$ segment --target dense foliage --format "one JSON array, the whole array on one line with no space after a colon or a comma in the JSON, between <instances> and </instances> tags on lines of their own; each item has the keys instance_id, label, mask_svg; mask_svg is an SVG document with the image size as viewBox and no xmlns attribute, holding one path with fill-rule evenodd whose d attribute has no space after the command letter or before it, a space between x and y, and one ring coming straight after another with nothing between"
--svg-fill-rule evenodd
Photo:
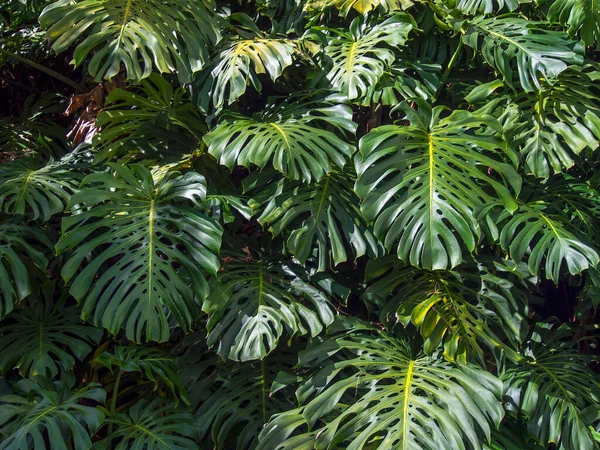
<instances>
[{"instance_id":1,"label":"dense foliage","mask_svg":"<svg viewBox=\"0 0 600 450\"><path fill-rule=\"evenodd\" d=\"M593 0L228 0L7 0L0 9L0 207L0 450L174 449L585 450L600 449L600 401L596 310L600 299L600 57L600 3Z\"/></svg>"}]
</instances>

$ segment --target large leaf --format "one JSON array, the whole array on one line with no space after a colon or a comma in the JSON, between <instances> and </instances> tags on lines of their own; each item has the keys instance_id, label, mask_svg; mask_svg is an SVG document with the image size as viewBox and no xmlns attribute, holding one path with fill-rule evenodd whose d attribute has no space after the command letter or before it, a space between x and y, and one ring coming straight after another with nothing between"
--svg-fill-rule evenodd
<instances>
[{"instance_id":1,"label":"large leaf","mask_svg":"<svg viewBox=\"0 0 600 450\"><path fill-rule=\"evenodd\" d=\"M591 66L584 69L572 67L560 74L553 84L540 90L535 96L525 93L514 95L498 81L479 86L470 93L467 99L473 103L489 102L486 107L504 124L505 132L511 146L522 155L525 172L547 178L552 172L562 172L574 165L574 159L585 150L592 151L599 147L600 141L600 92L595 86L598 80ZM496 91L500 95L490 103L489 100Z\"/></svg>"},{"instance_id":2,"label":"large leaf","mask_svg":"<svg viewBox=\"0 0 600 450\"><path fill-rule=\"evenodd\" d=\"M285 412L274 418L262 434L260 449L291 449L285 439L304 422L316 432L314 448L323 449L336 447L357 450L362 448L412 450L451 450L482 449L482 443L489 439L492 426L497 428L504 413L499 399L503 385L495 376L472 366L464 365L456 367L442 360L426 356L413 356L407 342L373 328L369 334L358 330L364 326L354 324L355 331L335 334L319 345L313 345L300 356L300 365L319 369L297 390L298 399L305 405L302 409ZM324 420L324 425L313 428L318 420Z\"/></svg>"},{"instance_id":3,"label":"large leaf","mask_svg":"<svg viewBox=\"0 0 600 450\"><path fill-rule=\"evenodd\" d=\"M170 83L158 74L152 74L141 82L142 95L119 89L113 90L106 99L107 107L97 116L96 126L102 129L93 139L94 145L99 151L94 161L110 160L114 157L133 156L141 153L145 158L158 157L164 161L165 156L181 155L187 150L194 150L206 130L199 112L189 101L186 91L182 88L174 88Z\"/></svg>"},{"instance_id":4,"label":"large leaf","mask_svg":"<svg viewBox=\"0 0 600 450\"><path fill-rule=\"evenodd\" d=\"M79 309L75 306L66 306L64 299L53 303L51 295L55 292L51 284L45 300L40 300L9 315L4 319L0 328L0 371L5 373L13 368L17 368L22 376L26 377L40 375L45 377L52 378L69 371L74 367L76 360L81 361L89 354L102 336L102 330L82 323Z\"/></svg>"},{"instance_id":5,"label":"large leaf","mask_svg":"<svg viewBox=\"0 0 600 450\"><path fill-rule=\"evenodd\" d=\"M123 166L111 164L112 173L96 173L84 178L83 189L71 198L70 205L74 215L63 219L63 234L57 246L57 253L75 250L62 268L62 275L66 282L73 281L70 292L82 305L82 317L87 318L91 316L94 323L116 333L124 326L127 337L138 342L144 339L165 341L169 336L169 317L173 317L184 329L198 316L196 296L203 299L209 291L205 275L216 272L219 266L216 254L219 250L222 232L220 226L200 212L206 194L204 177L196 173L182 175L171 171L160 181L155 183L149 170L139 165Z\"/></svg>"},{"instance_id":6,"label":"large leaf","mask_svg":"<svg viewBox=\"0 0 600 450\"><path fill-rule=\"evenodd\" d=\"M567 68L569 64L581 64L583 60L583 46L571 40L563 33L551 30L547 24L526 19L513 17L491 18L478 17L471 22L469 30L462 38L464 42L476 51L480 50L485 60L503 76L504 80L509 86L513 86L513 80L516 70L521 87L526 91L540 90L548 80L556 77Z\"/></svg>"},{"instance_id":7,"label":"large leaf","mask_svg":"<svg viewBox=\"0 0 600 450\"><path fill-rule=\"evenodd\" d=\"M428 271L406 267L390 258L384 258L378 261L370 261L366 274L367 282L372 282L365 294L366 298L377 305L381 320L394 324L397 320L406 326L411 322L418 328L424 339L423 350L430 355L443 343L444 357L448 360L465 362L475 360L485 365L485 354L482 345L493 350L497 349L504 350L511 358L518 355L505 343L507 337L514 348L524 339L528 330L525 320L527 312L527 297L510 279L511 271L526 271L526 267L509 268L493 262L464 264L457 271Z\"/></svg>"},{"instance_id":8,"label":"large leaf","mask_svg":"<svg viewBox=\"0 0 600 450\"><path fill-rule=\"evenodd\" d=\"M208 46L215 43L219 37L213 13L215 5L213 0L104 0L60 0L46 7L40 17L41 26L47 29L48 38L54 42L52 48L59 54L84 38L76 47L73 56L73 61L76 67L84 63L90 53L94 53L88 64L88 71L97 82L104 78L110 79L119 73L123 63L128 79L137 81L150 75L155 67L160 72L176 72L181 83L190 81L193 73L201 69L208 58Z\"/></svg>"},{"instance_id":9,"label":"large leaf","mask_svg":"<svg viewBox=\"0 0 600 450\"><path fill-rule=\"evenodd\" d=\"M238 164L249 168L253 163L261 168L271 165L277 170L292 179L302 179L309 182L313 179L319 180L335 166L342 168L354 150L354 146L344 141L342 137L346 133L355 133L356 125L352 120L352 111L350 107L325 100L319 102L305 98L292 97L290 101L285 101L278 105L272 103L257 117L252 118L236 114L227 114L217 127L204 137L209 152L223 164L231 169Z\"/></svg>"},{"instance_id":10,"label":"large leaf","mask_svg":"<svg viewBox=\"0 0 600 450\"><path fill-rule=\"evenodd\" d=\"M332 67L327 76L333 88L338 90L352 99L363 97L370 87L376 85L385 71L395 60L394 50L402 46L413 28L414 22L410 16L402 14L396 14L380 24L372 25L358 17L353 20L348 31L335 31L337 36L332 38L325 49L325 55L331 58Z\"/></svg>"},{"instance_id":11,"label":"large leaf","mask_svg":"<svg viewBox=\"0 0 600 450\"><path fill-rule=\"evenodd\" d=\"M292 64L293 57L297 50L293 41L289 40L271 39L257 37L253 39L243 39L223 42L220 46L221 50L213 59L212 66L208 69L200 81L201 87L199 95L199 101L204 110L208 108L208 100L211 99L214 108L218 110L233 103L246 92L246 88L250 83L259 93L263 87L258 76L265 73L274 81L281 75L284 69Z\"/></svg>"},{"instance_id":12,"label":"large leaf","mask_svg":"<svg viewBox=\"0 0 600 450\"><path fill-rule=\"evenodd\" d=\"M407 9L414 3L409 0L309 0L305 6L305 10L312 13L333 7L339 10L340 14L345 17L353 10L361 14L366 15L374 11L389 12Z\"/></svg>"},{"instance_id":13,"label":"large leaf","mask_svg":"<svg viewBox=\"0 0 600 450\"><path fill-rule=\"evenodd\" d=\"M285 179L273 179L272 173L261 173L256 181L252 176L244 180L245 186L250 186L257 194L248 202L254 210L261 212L257 220L275 236L282 235L287 236L286 247L303 265L309 257L315 255L318 261L318 269L324 271L329 267L350 260L347 249L351 249L355 260L366 254L373 256L378 254L378 244L361 215L358 204L358 200L352 190L355 174L350 170L332 172L319 182L314 184L305 184Z\"/></svg>"},{"instance_id":14,"label":"large leaf","mask_svg":"<svg viewBox=\"0 0 600 450\"><path fill-rule=\"evenodd\" d=\"M11 395L0 397L0 436L4 437L0 441L0 450L88 450L92 444L90 436L94 434L104 419L103 413L94 406L88 404L104 403L105 392L97 387L86 387L73 393L62 380L52 385L42 381L38 384L29 380L23 380L14 387L23 389L25 395Z\"/></svg>"},{"instance_id":15,"label":"large leaf","mask_svg":"<svg viewBox=\"0 0 600 450\"><path fill-rule=\"evenodd\" d=\"M530 273L537 276L543 275L557 283L565 265L570 274L575 275L591 267L595 267L600 261L600 257L597 251L588 245L586 236L576 232L562 216L546 211L547 206L538 202L534 202L527 204L522 204L516 212L511 215L506 212L500 213L493 226L493 235L498 236L496 225L500 226L499 243L515 262L521 262L527 254L527 262Z\"/></svg>"},{"instance_id":16,"label":"large leaf","mask_svg":"<svg viewBox=\"0 0 600 450\"><path fill-rule=\"evenodd\" d=\"M44 233L39 229L21 224L4 221L0 223L0 320L13 309L15 305L33 292L35 288L35 275L43 275L48 264L47 254L52 247L52 243Z\"/></svg>"},{"instance_id":17,"label":"large leaf","mask_svg":"<svg viewBox=\"0 0 600 450\"><path fill-rule=\"evenodd\" d=\"M508 405L512 413L517 414L527 420L529 433L544 445L554 443L560 450L591 450L597 448L588 425L598 421L600 414L600 399L597 392L598 376L588 365L594 358L578 352L570 331L566 325L554 329L548 324L538 324L525 350L528 360L526 364L509 367L500 375L505 384L505 394L509 400Z\"/></svg>"},{"instance_id":18,"label":"large leaf","mask_svg":"<svg viewBox=\"0 0 600 450\"><path fill-rule=\"evenodd\" d=\"M129 409L127 413L115 413L107 417L105 424L117 429L93 446L94 450L123 450L136 449L169 450L194 450L198 448L195 438L196 431L193 425L193 418L190 413L177 411L175 404L165 402L159 397L149 403L141 400Z\"/></svg>"},{"instance_id":19,"label":"large leaf","mask_svg":"<svg viewBox=\"0 0 600 450\"><path fill-rule=\"evenodd\" d=\"M434 269L444 269L454 267L462 261L461 242L470 253L474 250L480 234L479 226L474 216L474 209L494 200L488 192L492 188L510 212L517 208L511 192L519 193L521 180L512 165L504 162L503 158L513 156L499 138L482 134L489 128L501 133L501 127L493 117L456 110L449 116L442 119L443 107L431 108L424 100L415 100L419 110L413 110L405 103L400 105L411 125L387 125L374 129L360 140L360 157L356 162L358 177L355 189L362 201L362 210L367 220L375 220L374 231L389 250L396 243L398 257L406 262L419 267Z\"/></svg>"},{"instance_id":20,"label":"large leaf","mask_svg":"<svg viewBox=\"0 0 600 450\"><path fill-rule=\"evenodd\" d=\"M205 302L203 308L210 316L207 326L209 345L218 344L218 354L227 359L242 361L254 359L262 359L276 347L285 330L289 336L311 335L315 336L334 320L334 312L325 291L317 285L306 280L307 276L301 269L278 260L250 260L246 262L238 261L227 262L219 277L220 281Z\"/></svg>"},{"instance_id":21,"label":"large leaf","mask_svg":"<svg viewBox=\"0 0 600 450\"><path fill-rule=\"evenodd\" d=\"M104 352L95 358L94 362L100 363L112 372L117 371L124 373L134 373L135 378L139 379L140 374L150 381L154 383L155 390L161 384L167 388L173 395L176 402L180 399L188 402L186 390L179 378L175 357L158 348L149 348L137 346L117 346L110 352Z\"/></svg>"},{"instance_id":22,"label":"large leaf","mask_svg":"<svg viewBox=\"0 0 600 450\"><path fill-rule=\"evenodd\" d=\"M201 351L195 346L182 360L182 373L186 378L191 397L194 401L196 422L202 443L211 439L218 449L234 449L241 450L255 448L258 436L272 414L295 407L296 401L293 391L279 390L272 384L277 380L280 370L288 369L297 363L297 356L293 349L283 348L271 354L263 361L242 363L224 362L217 356L206 351ZM291 374L285 375L294 378Z\"/></svg>"},{"instance_id":23,"label":"large leaf","mask_svg":"<svg viewBox=\"0 0 600 450\"><path fill-rule=\"evenodd\" d=\"M567 31L571 37L578 36L586 46L591 47L596 46L596 50L600 50L600 6L596 0L554 0L551 4L547 14L548 18L551 22L557 22L564 26L568 26Z\"/></svg>"},{"instance_id":24,"label":"large leaf","mask_svg":"<svg viewBox=\"0 0 600 450\"><path fill-rule=\"evenodd\" d=\"M523 1L521 0L458 0L456 6L458 10L465 14L474 15L478 13L489 14L493 12L497 12L505 8L509 11L513 11L518 8L520 3L527 3L528 0Z\"/></svg>"},{"instance_id":25,"label":"large leaf","mask_svg":"<svg viewBox=\"0 0 600 450\"><path fill-rule=\"evenodd\" d=\"M38 159L21 159L0 167L0 209L7 213L28 216L35 220L40 219L45 222L53 215L63 211L71 196L75 192L83 176L77 167L59 162L53 163L40 167Z\"/></svg>"}]
</instances>

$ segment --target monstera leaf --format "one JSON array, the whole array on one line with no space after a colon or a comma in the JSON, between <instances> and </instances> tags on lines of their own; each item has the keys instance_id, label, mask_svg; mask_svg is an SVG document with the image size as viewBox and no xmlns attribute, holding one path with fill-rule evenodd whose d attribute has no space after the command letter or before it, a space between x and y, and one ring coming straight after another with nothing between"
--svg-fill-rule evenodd
<instances>
[{"instance_id":1,"label":"monstera leaf","mask_svg":"<svg viewBox=\"0 0 600 450\"><path fill-rule=\"evenodd\" d=\"M63 211L71 196L75 192L82 178L81 174L76 167L61 163L60 161L39 167L39 160L20 159L9 164L0 166L0 209L10 214L26 215L35 220L40 219L45 222L53 215Z\"/></svg>"},{"instance_id":2,"label":"monstera leaf","mask_svg":"<svg viewBox=\"0 0 600 450\"><path fill-rule=\"evenodd\" d=\"M341 139L345 133L355 134L356 125L352 120L352 110L349 106L333 103L334 99L316 102L305 98L292 97L291 100L269 106L257 117L251 118L237 114L228 114L217 127L204 137L209 152L222 164L232 169L236 164L248 167L254 164L262 168L271 165L290 179L302 179L309 182L313 179L320 180L324 175L332 170L332 166L343 167L354 151L354 146Z\"/></svg>"},{"instance_id":3,"label":"monstera leaf","mask_svg":"<svg viewBox=\"0 0 600 450\"><path fill-rule=\"evenodd\" d=\"M394 49L403 46L412 28L414 22L410 16L403 14L396 14L378 25L370 25L360 17L355 18L350 25L349 31L332 30L337 36L332 38L325 49L325 55L331 59L332 67L327 76L333 88L347 95L349 99L362 98L370 87L376 85L388 66L391 66L395 59Z\"/></svg>"},{"instance_id":4,"label":"monstera leaf","mask_svg":"<svg viewBox=\"0 0 600 450\"><path fill-rule=\"evenodd\" d=\"M484 84L474 89L466 99L473 103L487 103L486 107L504 124L505 132L511 146L521 153L526 173L531 173L539 177L547 178L553 172L561 172L573 166L575 158L584 150L593 151L600 145L600 92L595 86L597 77L590 71L591 67L583 68L572 67L559 75L553 84L541 90L534 96L526 93L514 95L499 81Z\"/></svg>"},{"instance_id":5,"label":"monstera leaf","mask_svg":"<svg viewBox=\"0 0 600 450\"><path fill-rule=\"evenodd\" d=\"M0 328L0 371L5 372L17 367L22 376L26 377L39 375L50 378L54 378L60 373L68 372L74 367L76 360L82 361L92 350L102 336L102 330L89 325L84 325L79 317L80 313L78 307L66 306L64 299L54 303L51 297L54 293L54 287L51 283L46 291L46 299L41 299L28 308L23 308L9 315L4 319Z\"/></svg>"},{"instance_id":6,"label":"monstera leaf","mask_svg":"<svg viewBox=\"0 0 600 450\"><path fill-rule=\"evenodd\" d=\"M276 379L281 378L280 370L294 366L297 362L296 354L288 349L284 351L276 351L268 356L264 361L240 363L223 362L213 354L200 353L193 349L182 368L182 373L189 375L187 384L191 397L200 399L195 407L195 415L201 442L206 442L212 438L216 448L223 449L229 448L242 449L255 448L258 435L271 416L278 412L295 407L296 401L293 391L289 392L278 389ZM285 374L293 379L293 375Z\"/></svg>"},{"instance_id":7,"label":"monstera leaf","mask_svg":"<svg viewBox=\"0 0 600 450\"><path fill-rule=\"evenodd\" d=\"M131 373L135 373L137 379L141 373L146 379L154 383L155 389L161 384L167 388L173 395L176 401L180 399L188 402L186 390L179 378L175 357L158 348L148 348L136 346L116 346L112 352L105 352L95 358L94 362L100 363L113 372L115 371Z\"/></svg>"},{"instance_id":8,"label":"monstera leaf","mask_svg":"<svg viewBox=\"0 0 600 450\"><path fill-rule=\"evenodd\" d=\"M587 365L596 358L578 352L571 332L565 324L557 329L546 323L538 324L526 348L525 354L528 358L528 362L522 365L510 366L500 375L505 385L505 395L509 400L508 404L510 412L526 419L529 433L545 446L554 443L557 448L568 450L591 450L597 448L588 425L598 421L600 406L600 399L597 392L598 375Z\"/></svg>"},{"instance_id":9,"label":"monstera leaf","mask_svg":"<svg viewBox=\"0 0 600 450\"><path fill-rule=\"evenodd\" d=\"M82 305L82 318L91 317L94 324L105 327L115 334L124 326L128 338L139 342L143 339L165 341L169 336L169 317L173 318L186 329L197 316L197 297L204 298L209 291L205 275L216 272L219 266L216 254L219 250L222 232L220 226L201 212L202 202L206 195L204 177L196 173L182 175L171 171L159 182L154 181L149 170L139 165L124 166L110 164L112 173L96 173L84 178L82 190L71 198L70 205L73 215L63 219L63 234L57 246L57 253L74 250L61 271L66 282L73 281L70 292ZM91 252L95 256L88 260Z\"/></svg>"},{"instance_id":10,"label":"monstera leaf","mask_svg":"<svg viewBox=\"0 0 600 450\"><path fill-rule=\"evenodd\" d=\"M35 288L35 276L38 275L42 278L48 264L48 260L45 253L49 253L52 248L52 243L41 230L21 224L7 221L0 221L0 319L10 312L16 304L32 293Z\"/></svg>"},{"instance_id":11,"label":"monstera leaf","mask_svg":"<svg viewBox=\"0 0 600 450\"><path fill-rule=\"evenodd\" d=\"M521 180L513 166L503 161L503 157L514 157L499 138L482 134L488 128L501 133L501 125L492 116L479 116L459 109L442 119L443 107L432 108L423 100L415 100L419 110L412 110L406 102L400 105L411 125L388 125L377 128L363 137L360 142L360 156L356 161L358 177L355 190L362 201L362 210L367 220L374 220L374 234L381 238L388 249L397 244L397 254L400 259L417 267L436 269L452 268L462 261L461 242L469 252L473 252L480 233L474 214L474 209L494 200L487 191L493 189L509 211L514 211L517 205L512 196L520 190Z\"/></svg>"},{"instance_id":12,"label":"monstera leaf","mask_svg":"<svg viewBox=\"0 0 600 450\"><path fill-rule=\"evenodd\" d=\"M491 349L500 349L513 358L519 358L506 342L505 336L516 347L524 339L528 329L525 319L527 312L527 296L509 278L512 271L526 271L526 267L508 268L496 262L463 264L457 271L426 271L403 266L394 258L387 257L380 260L370 261L367 268L366 281L372 283L364 294L366 299L377 306L382 321L394 323L399 320L405 327L411 322L418 328L424 339L423 351L431 355L443 341L443 356L448 360L466 362L475 359L485 366L485 355L481 344Z\"/></svg>"},{"instance_id":13,"label":"monstera leaf","mask_svg":"<svg viewBox=\"0 0 600 450\"><path fill-rule=\"evenodd\" d=\"M105 393L101 388L91 386L72 392L62 380L52 385L40 379L40 383L29 380L23 380L14 387L18 390L25 390L24 395L12 395L0 397L0 450L28 450L61 449L88 450L92 444L90 436L94 434L104 419L104 414L97 408L88 404L104 403ZM49 448L45 443L50 441Z\"/></svg>"},{"instance_id":14,"label":"monstera leaf","mask_svg":"<svg viewBox=\"0 0 600 450\"><path fill-rule=\"evenodd\" d=\"M193 418L190 413L178 411L173 403L164 402L164 400L158 398L148 403L142 399L125 413L114 413L106 418L105 424L117 428L103 439L94 445L94 450L118 450L141 449L168 450L196 450L198 446L194 439L196 431L193 425Z\"/></svg>"},{"instance_id":15,"label":"monstera leaf","mask_svg":"<svg viewBox=\"0 0 600 450\"><path fill-rule=\"evenodd\" d=\"M298 268L284 263L279 260L250 260L246 262L234 261L227 263L219 277L219 282L205 302L203 308L210 316L207 326L209 332L208 345L218 344L218 353L222 358L243 361L254 359L262 359L274 349L285 331L291 336L309 335L315 336L334 320L334 312L325 291L321 287L306 280L307 276Z\"/></svg>"},{"instance_id":16,"label":"monstera leaf","mask_svg":"<svg viewBox=\"0 0 600 450\"><path fill-rule=\"evenodd\" d=\"M502 383L490 373L468 365L454 366L442 360L427 356L413 356L407 342L374 328L366 332L360 329L368 326L353 324L354 330L333 335L319 345L314 345L300 355L300 366L317 369L297 391L300 402L305 405L299 410L291 410L278 415L269 423L261 436L261 449L287 449L286 438L304 423L315 432L314 448L323 449L337 447L351 449L371 448L381 450L392 448L407 450L451 450L482 449L482 443L489 439L492 426L497 428L504 413L500 401ZM320 420L324 420L324 425L313 427ZM311 437L304 435L301 440L307 440ZM333 417L327 416L335 410Z\"/></svg>"},{"instance_id":17,"label":"monstera leaf","mask_svg":"<svg viewBox=\"0 0 600 450\"><path fill-rule=\"evenodd\" d=\"M177 72L180 82L190 82L193 73L201 69L208 58L208 47L219 39L214 16L215 5L213 0L149 0L128 0L124 3L120 0L59 0L45 8L39 19L43 28L47 29L47 37L54 42L52 48L59 54L83 38L74 50L73 61L76 67L86 62L88 55L95 51L88 64L88 71L97 82L104 78L110 79L119 73L123 64L128 78L136 81L149 76L155 67L160 72Z\"/></svg>"},{"instance_id":18,"label":"monstera leaf","mask_svg":"<svg viewBox=\"0 0 600 450\"><path fill-rule=\"evenodd\" d=\"M165 156L180 155L187 149L194 150L205 131L202 118L197 110L189 101L186 91L182 88L175 88L159 74L152 74L141 82L142 95L119 89L112 90L106 100L108 106L97 116L96 126L101 128L100 133L94 136L93 143L99 151L95 158L96 162L110 160L114 157L128 156L132 157L140 152L146 157L159 157L164 161Z\"/></svg>"},{"instance_id":19,"label":"monstera leaf","mask_svg":"<svg viewBox=\"0 0 600 450\"><path fill-rule=\"evenodd\" d=\"M509 0L459 0L456 5L458 10L465 14L474 15L478 13L489 14L493 12L497 12L505 8L509 11L512 11L518 8L520 3L526 3L529 1Z\"/></svg>"},{"instance_id":20,"label":"monstera leaf","mask_svg":"<svg viewBox=\"0 0 600 450\"><path fill-rule=\"evenodd\" d=\"M476 51L480 50L485 60L501 74L508 85L512 87L515 72L517 73L521 87L526 91L541 90L542 86L540 79L548 80L556 77L571 64L583 64L583 47L570 39L562 32L552 31L546 23L511 17L493 18L476 17L470 24L469 30L462 38L464 42Z\"/></svg>"},{"instance_id":21,"label":"monstera leaf","mask_svg":"<svg viewBox=\"0 0 600 450\"><path fill-rule=\"evenodd\" d=\"M355 259L366 254L372 256L378 253L378 244L361 215L358 205L358 200L352 190L355 174L350 170L345 171L333 171L318 183L309 185L284 179L273 181L272 173L264 172L255 177L251 176L244 180L245 186L251 185L258 193L248 202L254 210L261 212L257 220L275 236L282 235L287 236L286 247L303 265L309 257L315 254L318 260L320 272L326 270L332 263L336 265L349 260L349 255L345 248L351 248ZM261 181L253 181L257 177Z\"/></svg>"},{"instance_id":22,"label":"monstera leaf","mask_svg":"<svg viewBox=\"0 0 600 450\"><path fill-rule=\"evenodd\" d=\"M599 253L587 244L584 236L572 229L569 223L560 215L547 212L545 204L532 203L521 205L513 215L503 212L496 218L500 228L499 239L500 244L513 260L519 262L527 255L527 262L530 273L537 276L542 275L558 283L561 274L561 270L565 265L570 274L577 274L591 267L595 267L600 261ZM498 236L496 229L491 233ZM544 269L542 273L542 262Z\"/></svg>"},{"instance_id":23,"label":"monstera leaf","mask_svg":"<svg viewBox=\"0 0 600 450\"><path fill-rule=\"evenodd\" d=\"M201 86L199 97L200 104L203 109L208 109L208 99L212 99L213 106L218 110L233 103L246 92L246 88L250 83L259 93L263 87L258 76L265 73L274 81L281 75L284 69L292 64L293 57L297 50L293 41L287 40L260 38L244 39L225 42L221 44L221 50L213 59L213 64L206 72L200 82Z\"/></svg>"},{"instance_id":24,"label":"monstera leaf","mask_svg":"<svg viewBox=\"0 0 600 450\"><path fill-rule=\"evenodd\" d=\"M551 4L547 14L548 18L551 22L557 22L564 26L568 27L567 32L572 37L579 36L581 40L586 46L591 47L595 45L597 50L600 50L600 6L593 0L555 0Z\"/></svg>"},{"instance_id":25,"label":"monstera leaf","mask_svg":"<svg viewBox=\"0 0 600 450\"><path fill-rule=\"evenodd\" d=\"M305 10L310 13L314 13L331 7L338 9L341 15L346 18L353 10L361 14L366 15L374 11L388 12L408 9L414 3L409 0L309 0L305 6Z\"/></svg>"}]
</instances>

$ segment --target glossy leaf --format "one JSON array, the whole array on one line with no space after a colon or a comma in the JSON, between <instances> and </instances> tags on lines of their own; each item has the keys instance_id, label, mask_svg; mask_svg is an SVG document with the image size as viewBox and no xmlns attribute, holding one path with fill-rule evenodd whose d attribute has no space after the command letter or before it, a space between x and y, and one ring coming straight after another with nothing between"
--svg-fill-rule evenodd
<instances>
[{"instance_id":1,"label":"glossy leaf","mask_svg":"<svg viewBox=\"0 0 600 450\"><path fill-rule=\"evenodd\" d=\"M317 285L310 282L305 272L297 267L283 263L279 260L250 260L246 262L234 261L227 263L219 277L219 282L205 302L202 309L210 315L207 325L209 333L207 340L209 345L217 345L217 352L222 358L243 361L255 359L262 359L274 349L285 331L290 337L306 335L314 337L334 320L334 312L325 291Z\"/></svg>"},{"instance_id":2,"label":"glossy leaf","mask_svg":"<svg viewBox=\"0 0 600 450\"><path fill-rule=\"evenodd\" d=\"M138 81L149 76L154 68L161 72L176 72L181 83L190 81L193 73L200 70L208 59L208 46L215 43L220 37L213 13L216 4L211 0L194 0L190 1L174 0L128 0L124 3L120 0L59 0L45 8L40 17L40 23L47 31L47 36L53 43L52 47L58 54L77 43L73 56L73 63L77 67L88 61L89 54L94 53L88 63L88 72L97 81L116 76L124 65L128 79Z\"/></svg>"},{"instance_id":3,"label":"glossy leaf","mask_svg":"<svg viewBox=\"0 0 600 450\"><path fill-rule=\"evenodd\" d=\"M279 105L272 104L257 117L252 118L236 114L228 114L204 139L210 153L222 164L231 169L237 164L250 168L253 163L262 169L271 165L290 179L302 179L308 182L314 179L320 180L335 167L343 167L354 151L354 146L343 140L344 134L354 134L357 125L352 121L352 111L350 107L328 101L317 101L293 97L290 101L284 102Z\"/></svg>"},{"instance_id":4,"label":"glossy leaf","mask_svg":"<svg viewBox=\"0 0 600 450\"><path fill-rule=\"evenodd\" d=\"M447 117L442 117L443 107L432 108L422 100L416 100L419 110L412 110L405 102L401 106L411 126L387 125L374 129L360 140L360 157L355 161L358 175L355 191L362 200L361 208L366 219L374 221L374 232L389 250L397 243L397 254L400 259L417 267L436 269L452 268L463 260L461 245L472 253L480 234L479 226L474 215L475 209L493 200L488 191L493 189L509 211L517 209L513 194L520 192L521 180L513 166L502 159L513 157L500 139L483 134L488 128L501 133L501 127L493 117L485 115L479 116L465 111L457 110Z\"/></svg>"},{"instance_id":5,"label":"glossy leaf","mask_svg":"<svg viewBox=\"0 0 600 450\"><path fill-rule=\"evenodd\" d=\"M331 7L338 9L341 15L345 17L349 15L353 10L360 14L366 15L375 11L389 12L408 9L414 3L409 0L309 0L304 8L310 13L318 12Z\"/></svg>"},{"instance_id":6,"label":"glossy leaf","mask_svg":"<svg viewBox=\"0 0 600 450\"><path fill-rule=\"evenodd\" d=\"M600 5L593 0L555 0L551 4L547 14L548 18L551 22L557 22L566 27L568 34L572 37L578 36L585 45L591 47L596 47L596 50L600 50Z\"/></svg>"},{"instance_id":7,"label":"glossy leaf","mask_svg":"<svg viewBox=\"0 0 600 450\"><path fill-rule=\"evenodd\" d=\"M110 165L112 173L98 173L90 175L83 180L83 189L71 199L70 205L73 215L63 219L63 235L57 246L57 253L74 250L62 269L62 275L66 282L72 282L70 292L82 305L82 317L91 319L97 326L103 326L114 334L124 327L127 337L138 342L144 340L168 340L170 330L169 317L174 318L181 327L187 328L199 315L196 296L203 299L208 293L207 275L216 272L219 266L216 254L220 248L221 227L202 213L202 203L206 195L204 178L195 172L182 175L175 172L168 173L162 180L155 182L147 168L137 165L126 166ZM84 265L91 252L94 256Z\"/></svg>"}]
</instances>

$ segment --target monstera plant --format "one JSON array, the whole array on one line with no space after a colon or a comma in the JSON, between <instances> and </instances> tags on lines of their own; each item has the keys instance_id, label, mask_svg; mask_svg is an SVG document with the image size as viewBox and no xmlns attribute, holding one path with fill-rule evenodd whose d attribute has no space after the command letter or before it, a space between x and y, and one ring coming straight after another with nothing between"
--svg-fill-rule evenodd
<instances>
[{"instance_id":1,"label":"monstera plant","mask_svg":"<svg viewBox=\"0 0 600 450\"><path fill-rule=\"evenodd\" d=\"M600 290L600 2L582 0L10 0L0 5L0 91L7 100L0 105L0 450L134 449L309 450L600 450L600 374L597 312Z\"/></svg>"}]
</instances>

